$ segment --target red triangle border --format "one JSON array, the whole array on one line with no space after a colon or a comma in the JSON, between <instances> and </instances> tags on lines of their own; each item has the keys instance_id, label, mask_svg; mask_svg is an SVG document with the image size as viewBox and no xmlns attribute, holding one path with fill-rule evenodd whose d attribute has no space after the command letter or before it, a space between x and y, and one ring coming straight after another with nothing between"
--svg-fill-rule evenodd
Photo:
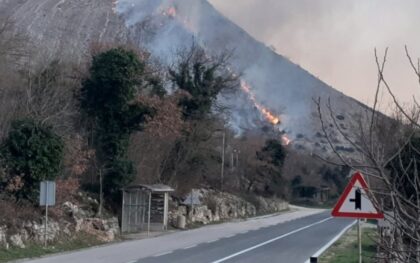
<instances>
[{"instance_id":1,"label":"red triangle border","mask_svg":"<svg viewBox=\"0 0 420 263\"><path fill-rule=\"evenodd\" d=\"M343 193L340 197L340 198L334 207L331 214L334 217L359 218L374 219L383 219L384 217L383 213L380 213L376 206L375 208L377 211L377 213L367 213L345 212L339 212L339 211L349 194L356 182L359 181L361 185L366 192L367 193L369 193L369 189L367 184L365 180L360 172L356 172L349 183L346 187Z\"/></svg>"}]
</instances>

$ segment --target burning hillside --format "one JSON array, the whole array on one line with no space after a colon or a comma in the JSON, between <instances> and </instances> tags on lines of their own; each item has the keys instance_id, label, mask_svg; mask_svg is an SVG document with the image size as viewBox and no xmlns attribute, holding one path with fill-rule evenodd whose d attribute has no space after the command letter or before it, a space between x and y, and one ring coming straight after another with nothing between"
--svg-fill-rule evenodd
<instances>
[{"instance_id":1,"label":"burning hillside","mask_svg":"<svg viewBox=\"0 0 420 263\"><path fill-rule=\"evenodd\" d=\"M253 104L263 116L267 121L274 125L277 125L281 123L280 118L273 113L268 109L261 104L257 102L257 100L249 85L245 81L241 81L241 89L246 93Z\"/></svg>"},{"instance_id":2,"label":"burning hillside","mask_svg":"<svg viewBox=\"0 0 420 263\"><path fill-rule=\"evenodd\" d=\"M231 122L235 127L254 128L255 108L260 112L260 116L276 127L280 127L298 143L297 136L306 140L310 143L318 143L317 148L329 147L316 134L321 130L319 122L314 121L313 113L317 111L312 98L330 98L337 113L353 116L364 110L363 105L328 86L311 74L273 51L268 47L252 38L249 34L227 19L216 10L206 0L114 0L106 1L100 0L78 1L60 1L60 4L48 0L0 1L0 10L6 10L9 17L14 20L17 28L28 32L32 45L44 48L48 52L74 58L80 62L84 58L76 54L85 54L92 41L111 43L135 43L147 50L164 65L171 65L176 51L190 46L192 38L210 54L216 54L231 49L234 53L230 62L233 72L241 72L248 83L252 83L252 88L244 82L241 89L253 91L247 96L237 98L233 97L229 105L240 105L233 110ZM253 107L240 107L251 100ZM79 32L83 28L83 35Z\"/></svg>"},{"instance_id":3,"label":"burning hillside","mask_svg":"<svg viewBox=\"0 0 420 263\"><path fill-rule=\"evenodd\" d=\"M251 88L249 84L242 80L241 81L241 89L247 94L249 99L253 104L254 106L260 113L265 120L277 128L279 128L280 123L281 125L281 117L272 112L267 108L257 101L256 97ZM292 142L291 141L284 133L281 137L281 141L283 145L288 145Z\"/></svg>"}]
</instances>

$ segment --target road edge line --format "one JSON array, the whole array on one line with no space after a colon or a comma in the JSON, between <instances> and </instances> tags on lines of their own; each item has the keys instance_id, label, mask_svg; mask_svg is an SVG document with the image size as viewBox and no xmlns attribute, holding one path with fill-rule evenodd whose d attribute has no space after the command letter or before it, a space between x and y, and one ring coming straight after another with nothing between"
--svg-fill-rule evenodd
<instances>
[{"instance_id":1,"label":"road edge line","mask_svg":"<svg viewBox=\"0 0 420 263\"><path fill-rule=\"evenodd\" d=\"M340 238L352 227L357 223L357 220L354 220L352 223L347 226L325 245L311 256L314 257L318 257L322 254L329 248ZM304 262L305 263L310 263L310 259L309 259Z\"/></svg>"},{"instance_id":2,"label":"road edge line","mask_svg":"<svg viewBox=\"0 0 420 263\"><path fill-rule=\"evenodd\" d=\"M325 222L332 219L334 217L329 217L324 219L306 226L299 228L287 233L272 239L266 241L259 244L240 251L223 258L215 261L210 262L212 263L220 263L245 253L274 242L283 238L291 235L309 228L314 226Z\"/></svg>"}]
</instances>

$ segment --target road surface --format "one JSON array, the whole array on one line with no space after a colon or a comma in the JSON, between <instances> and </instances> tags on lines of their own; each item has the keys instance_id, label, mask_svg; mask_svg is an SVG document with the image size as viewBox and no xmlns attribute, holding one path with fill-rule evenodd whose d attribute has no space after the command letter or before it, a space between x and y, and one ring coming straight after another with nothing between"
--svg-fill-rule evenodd
<instances>
[{"instance_id":1,"label":"road surface","mask_svg":"<svg viewBox=\"0 0 420 263\"><path fill-rule=\"evenodd\" d=\"M138 240L64 254L28 261L32 263L50 263L54 262L67 263L73 262L106 263L163 263L167 262L174 263L190 263L253 262L261 263L268 262L303 263L311 256L341 232L347 226L352 223L352 220L330 218L330 211L325 211L305 209L281 215L258 218L244 221L213 225L189 231L181 231L154 238Z\"/></svg>"},{"instance_id":2,"label":"road surface","mask_svg":"<svg viewBox=\"0 0 420 263\"><path fill-rule=\"evenodd\" d=\"M337 235L340 231L355 220L332 219L328 212L315 215L285 223L268 227L212 242L205 243L188 249L184 249L173 251L169 251L165 254L155 256L139 260L138 263L159 263L163 262L180 263L186 263L209 262L216 263L227 262L231 263L235 262L248 263L271 263L275 262L296 263L304 263L312 255Z\"/></svg>"}]
</instances>

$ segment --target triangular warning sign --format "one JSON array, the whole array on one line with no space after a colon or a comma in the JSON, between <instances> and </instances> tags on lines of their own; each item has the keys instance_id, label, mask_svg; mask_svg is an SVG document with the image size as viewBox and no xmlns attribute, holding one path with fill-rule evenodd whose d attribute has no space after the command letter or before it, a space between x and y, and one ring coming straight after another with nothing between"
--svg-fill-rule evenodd
<instances>
[{"instance_id":1,"label":"triangular warning sign","mask_svg":"<svg viewBox=\"0 0 420 263\"><path fill-rule=\"evenodd\" d=\"M366 219L380 219L384 218L384 214L380 213L373 203L370 198L373 197L369 193L368 185L367 184L361 173L357 172L353 176L350 182L345 189L343 193L332 211L332 217L368 218Z\"/></svg>"}]
</instances>

